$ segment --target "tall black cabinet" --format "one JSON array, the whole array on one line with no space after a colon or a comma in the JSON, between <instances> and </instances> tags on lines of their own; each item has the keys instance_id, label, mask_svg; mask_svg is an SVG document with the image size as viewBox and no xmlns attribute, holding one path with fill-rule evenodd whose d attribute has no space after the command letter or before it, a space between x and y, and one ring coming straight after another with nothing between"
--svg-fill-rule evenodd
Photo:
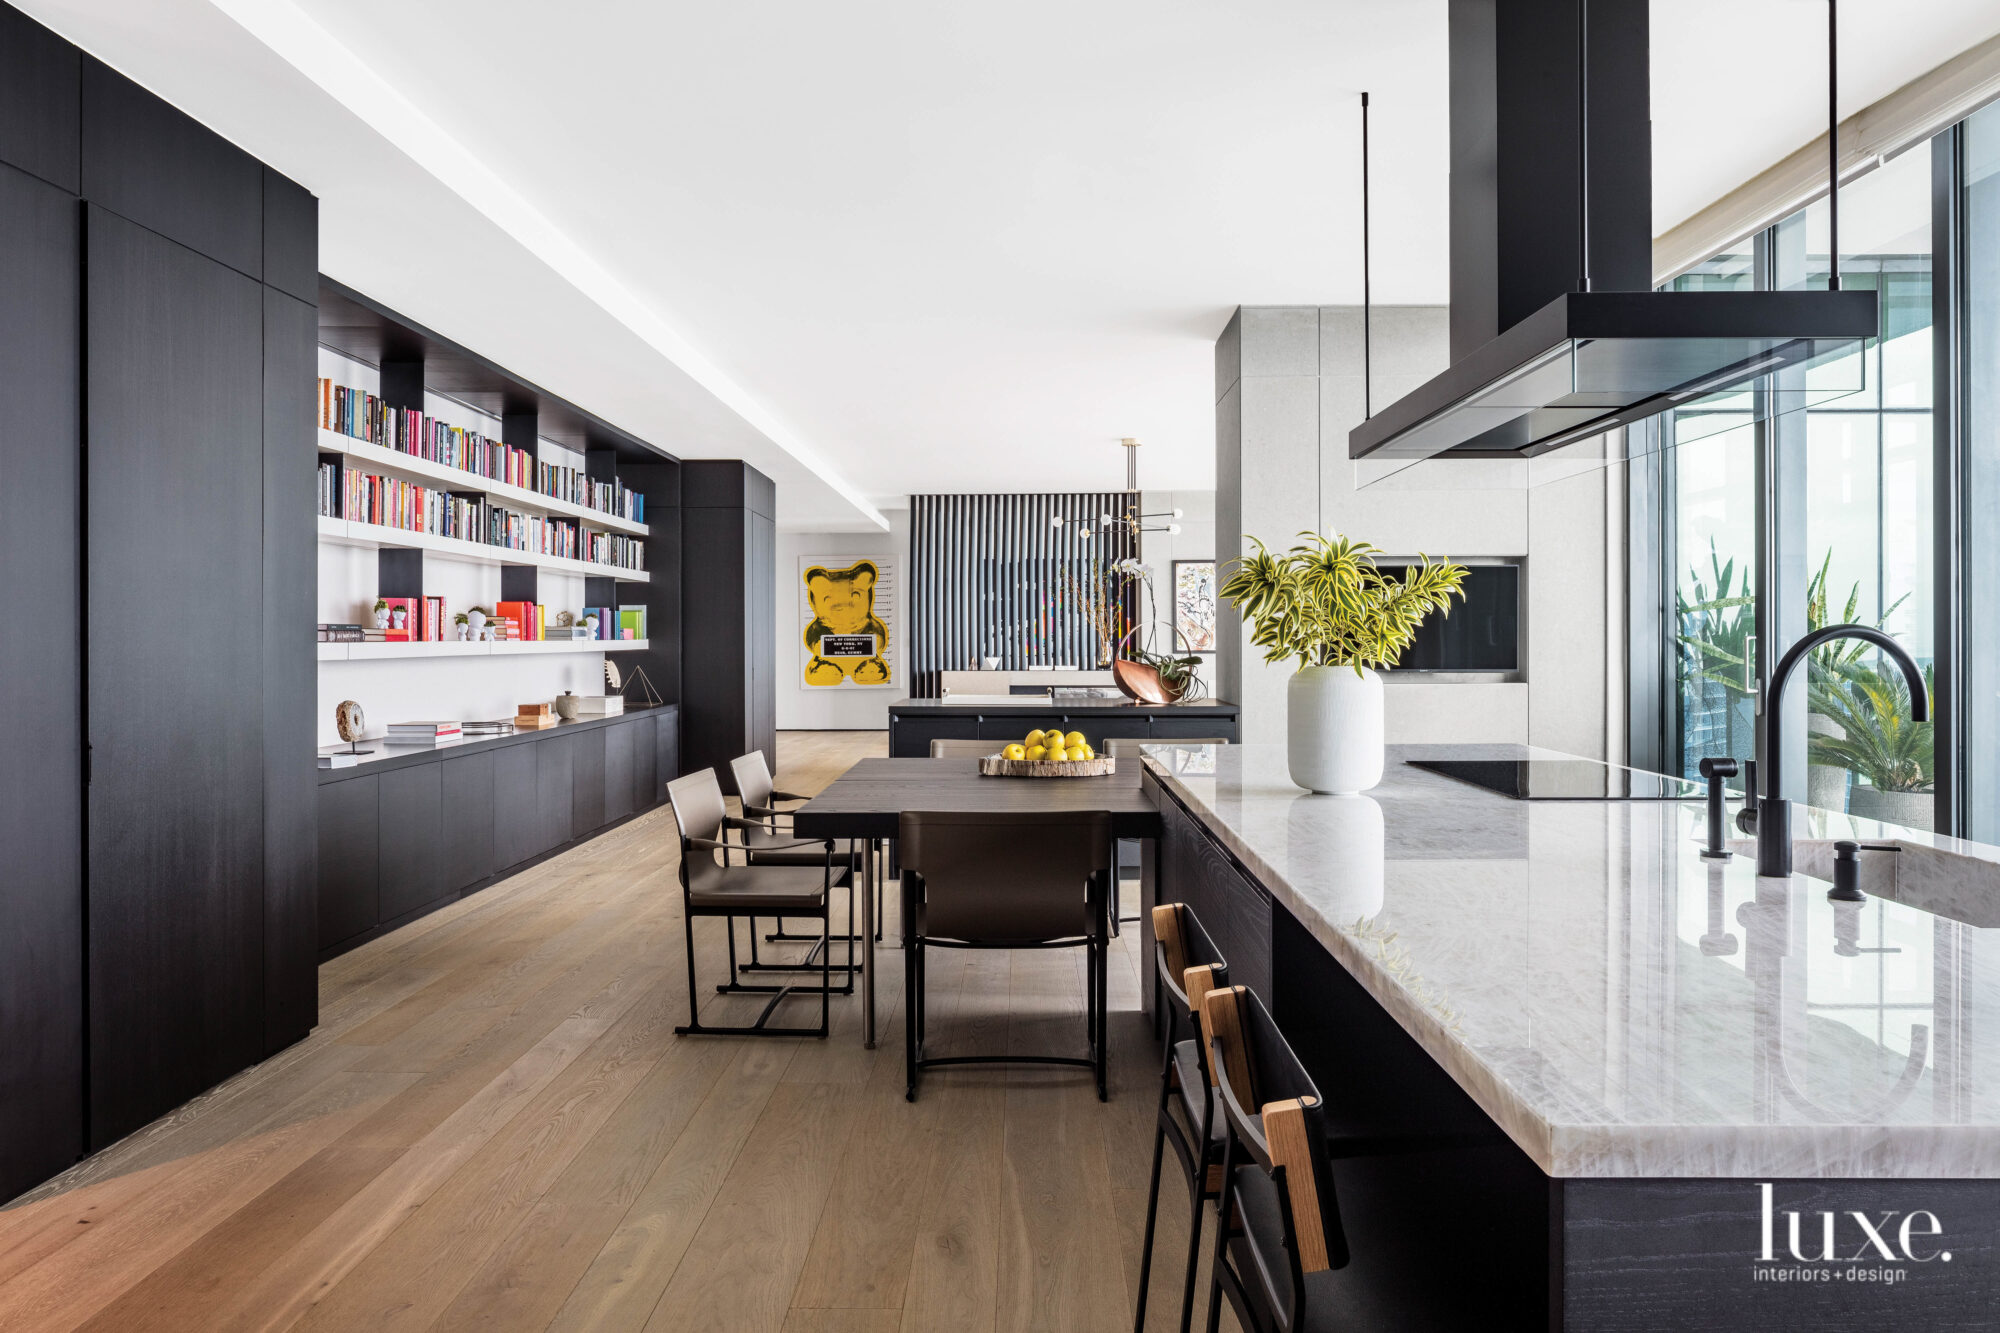
<instances>
[{"instance_id":1,"label":"tall black cabinet","mask_svg":"<svg viewBox=\"0 0 2000 1333\"><path fill-rule=\"evenodd\" d=\"M680 693L683 772L714 767L726 791L734 791L728 765L731 758L761 748L774 771L778 764L775 737L775 484L748 463L732 460L685 460L681 461L681 613L683 669Z\"/></svg>"},{"instance_id":2,"label":"tall black cabinet","mask_svg":"<svg viewBox=\"0 0 2000 1333\"><path fill-rule=\"evenodd\" d=\"M310 769L314 606L312 387L317 207L309 193L11 9L0 6L0 501L1 637L0 842L7 859L0 928L0 1201L301 1036L315 1023L316 794Z\"/></svg>"}]
</instances>

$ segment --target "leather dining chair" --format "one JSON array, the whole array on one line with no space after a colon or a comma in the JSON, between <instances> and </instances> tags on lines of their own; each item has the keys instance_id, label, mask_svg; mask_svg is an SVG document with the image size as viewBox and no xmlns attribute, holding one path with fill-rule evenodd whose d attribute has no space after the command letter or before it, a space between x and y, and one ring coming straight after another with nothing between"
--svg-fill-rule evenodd
<instances>
[{"instance_id":1,"label":"leather dining chair","mask_svg":"<svg viewBox=\"0 0 2000 1333\"><path fill-rule=\"evenodd\" d=\"M816 845L804 848L797 846L789 829L790 811L778 809L779 805L808 802L809 797L777 789L762 750L755 750L731 760L730 767L739 795L743 817L757 826L740 830L748 865L818 865ZM789 932L780 918L774 931L762 936L766 942L815 944L800 962L767 961L759 958L757 928L753 920L750 932L750 960L739 965L743 971L760 972L812 971L819 935ZM851 933L854 916L853 885L850 878L847 901L849 932L838 938L847 944L846 962L834 966L850 976L858 969L853 948L860 938ZM849 870L855 869L852 843L848 848ZM880 918L879 888L876 917Z\"/></svg>"},{"instance_id":2,"label":"leather dining chair","mask_svg":"<svg viewBox=\"0 0 2000 1333\"><path fill-rule=\"evenodd\" d=\"M829 903L837 872L833 841L794 843L772 851L815 849L816 864L741 864L732 859L747 856L744 847L728 839L730 830L750 831L756 822L729 815L713 769L704 768L668 783L668 797L678 825L681 851L678 876L682 888L690 1014L688 1023L675 1028L676 1034L811 1037L827 1036L832 988L828 955ZM751 984L740 981L735 942L735 920L761 916L809 917L820 921L820 986ZM721 994L766 994L771 997L754 1023L746 1026L711 1026L700 1021L694 931L696 917L722 917L728 937L730 978L714 988ZM820 995L820 1020L817 1028L768 1026L772 1013L787 997ZM851 868L839 867L851 882Z\"/></svg>"},{"instance_id":3,"label":"leather dining chair","mask_svg":"<svg viewBox=\"0 0 2000 1333\"><path fill-rule=\"evenodd\" d=\"M1073 1065L1092 1069L1100 1101L1106 1098L1105 1028L1108 883L1112 865L1111 816L1106 812L904 812L900 819L902 918L905 944L906 1098L914 1101L921 1071L950 1065L1003 1063ZM932 1057L924 1055L926 958L929 948L985 949L1083 948L1086 952L1086 1018L1088 1057L996 1054Z\"/></svg>"},{"instance_id":4,"label":"leather dining chair","mask_svg":"<svg viewBox=\"0 0 2000 1333\"><path fill-rule=\"evenodd\" d=\"M977 758L997 754L1003 747L1003 742L994 741L940 738L929 741L929 758Z\"/></svg>"}]
</instances>

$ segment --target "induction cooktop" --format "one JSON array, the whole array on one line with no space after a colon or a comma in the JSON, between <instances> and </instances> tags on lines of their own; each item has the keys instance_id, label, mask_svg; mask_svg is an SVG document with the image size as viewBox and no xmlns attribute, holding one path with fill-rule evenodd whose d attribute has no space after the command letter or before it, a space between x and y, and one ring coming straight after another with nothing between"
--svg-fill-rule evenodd
<instances>
[{"instance_id":1,"label":"induction cooktop","mask_svg":"<svg viewBox=\"0 0 2000 1333\"><path fill-rule=\"evenodd\" d=\"M1698 800L1705 795L1700 783L1581 759L1558 760L1409 759L1411 765L1522 800Z\"/></svg>"}]
</instances>

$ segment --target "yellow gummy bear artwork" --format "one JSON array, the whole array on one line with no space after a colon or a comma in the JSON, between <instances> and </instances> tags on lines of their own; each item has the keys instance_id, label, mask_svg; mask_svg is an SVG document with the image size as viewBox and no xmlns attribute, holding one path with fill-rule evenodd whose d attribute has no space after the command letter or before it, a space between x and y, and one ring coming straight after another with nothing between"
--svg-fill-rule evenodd
<instances>
[{"instance_id":1,"label":"yellow gummy bear artwork","mask_svg":"<svg viewBox=\"0 0 2000 1333\"><path fill-rule=\"evenodd\" d=\"M851 680L855 685L884 685L890 682L888 626L875 612L876 589L880 576L874 561L862 560L841 569L815 565L801 574L812 613L803 635L808 654L803 673L806 685L829 687Z\"/></svg>"}]
</instances>

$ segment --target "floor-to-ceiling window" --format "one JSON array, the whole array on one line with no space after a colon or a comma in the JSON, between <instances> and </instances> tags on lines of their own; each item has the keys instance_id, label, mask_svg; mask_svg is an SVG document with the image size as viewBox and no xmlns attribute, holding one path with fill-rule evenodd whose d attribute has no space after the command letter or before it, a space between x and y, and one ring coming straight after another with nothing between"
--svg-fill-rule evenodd
<instances>
[{"instance_id":1,"label":"floor-to-ceiling window","mask_svg":"<svg viewBox=\"0 0 2000 1333\"><path fill-rule=\"evenodd\" d=\"M1963 785L1961 807L1965 834L1983 841L2000 842L2000 104L1978 112L1964 123L1960 137L1960 289L1957 307L1962 321L1963 415L1959 432L1963 498L1960 510L1963 548L1962 691Z\"/></svg>"}]
</instances>

